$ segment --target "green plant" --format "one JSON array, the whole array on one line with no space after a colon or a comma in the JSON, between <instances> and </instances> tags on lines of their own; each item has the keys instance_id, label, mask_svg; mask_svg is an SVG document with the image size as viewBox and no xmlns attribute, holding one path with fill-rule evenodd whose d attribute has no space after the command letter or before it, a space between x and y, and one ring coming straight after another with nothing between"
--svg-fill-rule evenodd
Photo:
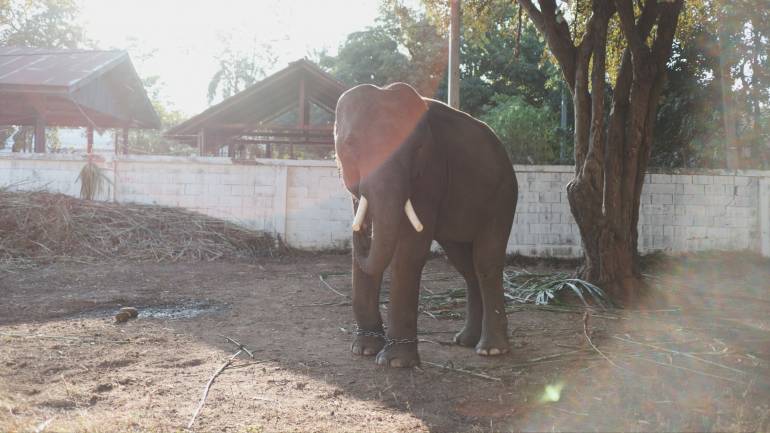
<instances>
[{"instance_id":1,"label":"green plant","mask_svg":"<svg viewBox=\"0 0 770 433\"><path fill-rule=\"evenodd\" d=\"M610 308L612 304L604 291L599 287L581 279L570 277L567 273L545 274L532 274L528 272L513 271L504 273L504 285L505 295L508 300L521 303L534 303L538 305L545 305L552 302L560 291L567 289L572 291L581 301L585 306L589 306L588 298L595 304L603 308Z\"/></svg>"},{"instance_id":2,"label":"green plant","mask_svg":"<svg viewBox=\"0 0 770 433\"><path fill-rule=\"evenodd\" d=\"M512 162L524 164L544 164L557 162L559 158L559 125L557 115L546 106L538 107L529 103L519 96L496 95L493 100L496 105L481 117L496 133L505 147L511 158Z\"/></svg>"},{"instance_id":3,"label":"green plant","mask_svg":"<svg viewBox=\"0 0 770 433\"><path fill-rule=\"evenodd\" d=\"M106 176L104 172L96 163L91 160L90 159L81 170L76 180L81 182L80 196L84 199L92 200L106 189L106 185L111 184L110 179Z\"/></svg>"}]
</instances>

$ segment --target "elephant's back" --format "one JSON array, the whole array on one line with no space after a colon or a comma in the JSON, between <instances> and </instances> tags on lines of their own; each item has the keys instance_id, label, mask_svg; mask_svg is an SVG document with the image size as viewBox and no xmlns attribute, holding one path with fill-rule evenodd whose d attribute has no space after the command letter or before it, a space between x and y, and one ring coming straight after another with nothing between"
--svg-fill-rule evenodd
<instances>
[{"instance_id":1,"label":"elephant's back","mask_svg":"<svg viewBox=\"0 0 770 433\"><path fill-rule=\"evenodd\" d=\"M511 215L515 206L517 193L517 184L512 164L500 140L486 124L461 111L455 110L440 102L429 100L429 109L431 133L445 154L447 165L447 188L443 205L442 219L439 223L439 236L444 235L451 240L468 240L474 237L476 231L498 211L497 207L503 203L511 203Z\"/></svg>"}]
</instances>

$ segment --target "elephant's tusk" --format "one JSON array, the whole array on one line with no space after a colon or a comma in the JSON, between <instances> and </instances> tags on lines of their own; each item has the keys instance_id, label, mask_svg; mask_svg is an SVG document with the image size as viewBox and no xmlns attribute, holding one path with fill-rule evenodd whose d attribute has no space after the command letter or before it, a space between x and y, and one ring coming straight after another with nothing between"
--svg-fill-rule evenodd
<instances>
[{"instance_id":1,"label":"elephant's tusk","mask_svg":"<svg viewBox=\"0 0 770 433\"><path fill-rule=\"evenodd\" d=\"M352 225L352 229L356 232L360 231L363 222L365 217L368 204L367 199L363 196L361 196L357 210Z\"/></svg>"},{"instance_id":2,"label":"elephant's tusk","mask_svg":"<svg viewBox=\"0 0 770 433\"><path fill-rule=\"evenodd\" d=\"M414 209L410 200L408 199L405 204L404 210L410 222L414 228L417 232L421 232L423 230L423 226L418 217Z\"/></svg>"}]
</instances>

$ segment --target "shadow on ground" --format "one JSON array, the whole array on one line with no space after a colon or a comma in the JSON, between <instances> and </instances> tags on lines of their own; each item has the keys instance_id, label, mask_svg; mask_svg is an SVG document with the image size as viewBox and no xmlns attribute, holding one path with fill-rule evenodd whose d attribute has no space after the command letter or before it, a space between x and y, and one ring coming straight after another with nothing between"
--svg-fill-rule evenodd
<instances>
[{"instance_id":1,"label":"shadow on ground","mask_svg":"<svg viewBox=\"0 0 770 433\"><path fill-rule=\"evenodd\" d=\"M583 309L517 306L508 314L513 353L497 359L479 358L471 350L447 344L461 325L462 301L420 315L422 369L391 370L375 366L373 359L357 357L348 352L353 324L349 301L319 282L322 273L335 291L349 294L349 257L334 255L264 260L259 263L231 262L156 264L141 263L65 264L0 273L0 431L28 431L46 422L46 431L179 431L187 424L212 373L237 349L222 336L234 338L253 350L256 358L240 357L218 377L195 424L194 431L576 431L740 431L770 429L770 282L770 262L752 256L701 256L667 261L648 270L669 304L656 310L594 312L585 317ZM463 284L441 257L430 261L423 279L424 293L442 293ZM111 315L122 305L137 306L145 315L124 325L112 324ZM201 312L188 316L161 316L148 314L166 308Z\"/></svg>"}]
</instances>

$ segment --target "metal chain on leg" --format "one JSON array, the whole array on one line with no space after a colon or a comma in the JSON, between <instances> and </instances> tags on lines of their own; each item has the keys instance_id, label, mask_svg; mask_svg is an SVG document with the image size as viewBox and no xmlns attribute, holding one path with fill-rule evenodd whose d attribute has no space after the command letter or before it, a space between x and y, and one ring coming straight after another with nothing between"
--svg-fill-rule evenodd
<instances>
[{"instance_id":1,"label":"metal chain on leg","mask_svg":"<svg viewBox=\"0 0 770 433\"><path fill-rule=\"evenodd\" d=\"M358 325L356 325L353 331L353 335L357 336L370 337L378 338L382 339L387 340L385 333L385 329L383 325L383 330L379 331L371 331L360 329Z\"/></svg>"}]
</instances>

